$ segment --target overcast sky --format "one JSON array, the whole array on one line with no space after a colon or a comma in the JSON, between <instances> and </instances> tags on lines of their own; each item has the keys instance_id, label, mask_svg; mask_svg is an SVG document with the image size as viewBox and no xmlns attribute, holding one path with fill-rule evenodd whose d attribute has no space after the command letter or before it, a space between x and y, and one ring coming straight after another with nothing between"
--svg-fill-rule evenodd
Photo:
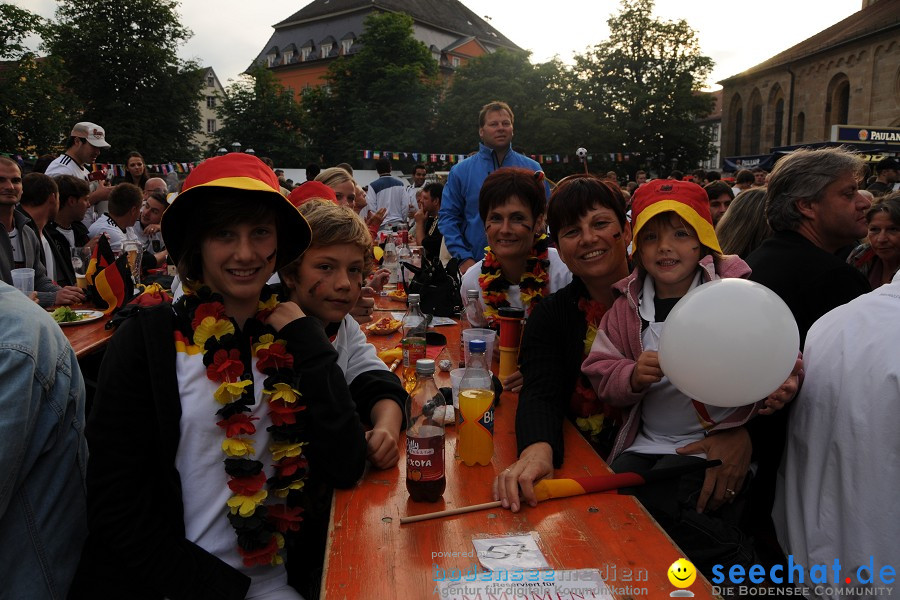
<instances>
[{"instance_id":1,"label":"overcast sky","mask_svg":"<svg viewBox=\"0 0 900 600\"><path fill-rule=\"evenodd\" d=\"M861 0L757 0L745 3L708 0L656 0L656 15L664 19L685 19L698 34L702 51L716 62L709 84L740 73L843 19L861 8ZM180 7L182 22L195 34L180 51L181 57L195 59L205 66L212 66L224 84L238 76L264 47L272 32L272 25L288 17L311 2L305 0L181 0ZM555 0L551 2L531 0L462 0L472 11L483 17L488 16L491 24L519 46L532 51L533 62L542 62L556 55L570 63L572 56L605 39L608 33L606 19L618 10L618 0ZM47 17L55 16L55 0L11 0L15 4Z\"/></svg>"}]
</instances>

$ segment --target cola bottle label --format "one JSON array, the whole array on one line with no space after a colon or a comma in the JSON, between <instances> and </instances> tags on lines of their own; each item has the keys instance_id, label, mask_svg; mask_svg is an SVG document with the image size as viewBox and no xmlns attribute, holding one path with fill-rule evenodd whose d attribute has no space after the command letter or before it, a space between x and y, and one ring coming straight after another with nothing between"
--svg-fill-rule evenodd
<instances>
[{"instance_id":1,"label":"cola bottle label","mask_svg":"<svg viewBox=\"0 0 900 600\"><path fill-rule=\"evenodd\" d=\"M407 436L407 479L414 481L434 481L444 477L444 435L437 434L424 437ZM422 427L421 430L432 429L439 431L439 427ZM430 433L424 430L424 434Z\"/></svg>"}]
</instances>

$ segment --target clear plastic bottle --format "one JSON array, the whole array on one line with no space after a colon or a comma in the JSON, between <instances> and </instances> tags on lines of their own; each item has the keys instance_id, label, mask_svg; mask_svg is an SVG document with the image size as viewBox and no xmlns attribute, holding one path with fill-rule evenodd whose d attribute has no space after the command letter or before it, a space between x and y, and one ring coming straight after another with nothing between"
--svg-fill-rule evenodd
<instances>
[{"instance_id":1,"label":"clear plastic bottle","mask_svg":"<svg viewBox=\"0 0 900 600\"><path fill-rule=\"evenodd\" d=\"M408 427L406 433L406 486L412 500L419 502L436 502L442 497L446 484L444 453L445 443L444 417L445 403L443 395L436 386L433 377L435 366L432 359L420 359L416 364L417 382L407 401L406 414Z\"/></svg>"},{"instance_id":2,"label":"clear plastic bottle","mask_svg":"<svg viewBox=\"0 0 900 600\"><path fill-rule=\"evenodd\" d=\"M485 354L486 344L484 340L470 340L469 345L469 359L459 387L459 406L458 451L461 461L469 467L476 464L489 465L493 455L493 406L494 394L491 375Z\"/></svg>"},{"instance_id":3,"label":"clear plastic bottle","mask_svg":"<svg viewBox=\"0 0 900 600\"><path fill-rule=\"evenodd\" d=\"M408 282L412 279L413 275L408 269L403 266L403 262L412 264L412 253L408 245L404 240L403 236L399 236L399 244L397 247L397 252L399 281L398 286L402 285L405 290Z\"/></svg>"},{"instance_id":4,"label":"clear plastic bottle","mask_svg":"<svg viewBox=\"0 0 900 600\"><path fill-rule=\"evenodd\" d=\"M465 341L463 335L463 331L470 328L480 326L480 320L478 316L480 312L480 304L478 300L480 293L478 289L470 289L466 291L466 298L463 313L460 319L460 351L458 363L458 367L465 367Z\"/></svg>"},{"instance_id":5,"label":"clear plastic bottle","mask_svg":"<svg viewBox=\"0 0 900 600\"><path fill-rule=\"evenodd\" d=\"M399 264L396 243L394 235L389 233L384 248L384 254L382 264L383 268L387 269L390 273L388 283L393 284L397 284L399 277Z\"/></svg>"},{"instance_id":6,"label":"clear plastic bottle","mask_svg":"<svg viewBox=\"0 0 900 600\"><path fill-rule=\"evenodd\" d=\"M411 392L416 382L416 365L417 361L425 358L426 349L425 330L425 318L420 307L420 294L409 294L408 299L408 309L403 318L401 344L403 360L403 379L407 392Z\"/></svg>"}]
</instances>

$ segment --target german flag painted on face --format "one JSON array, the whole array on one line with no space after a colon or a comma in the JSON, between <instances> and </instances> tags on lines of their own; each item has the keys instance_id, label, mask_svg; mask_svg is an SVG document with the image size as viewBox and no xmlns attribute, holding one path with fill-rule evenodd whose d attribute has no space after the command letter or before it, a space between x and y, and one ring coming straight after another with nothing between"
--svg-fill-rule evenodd
<instances>
[{"instance_id":1,"label":"german flag painted on face","mask_svg":"<svg viewBox=\"0 0 900 600\"><path fill-rule=\"evenodd\" d=\"M93 277L93 285L89 285L88 290L95 305L105 313L109 314L119 307L123 306L134 297L134 288L128 263L127 255L124 254Z\"/></svg>"},{"instance_id":2,"label":"german flag painted on face","mask_svg":"<svg viewBox=\"0 0 900 600\"><path fill-rule=\"evenodd\" d=\"M101 235L92 253L92 256L85 274L85 278L88 285L94 285L94 277L110 265L115 261L115 256L112 250L108 239L105 235Z\"/></svg>"}]
</instances>

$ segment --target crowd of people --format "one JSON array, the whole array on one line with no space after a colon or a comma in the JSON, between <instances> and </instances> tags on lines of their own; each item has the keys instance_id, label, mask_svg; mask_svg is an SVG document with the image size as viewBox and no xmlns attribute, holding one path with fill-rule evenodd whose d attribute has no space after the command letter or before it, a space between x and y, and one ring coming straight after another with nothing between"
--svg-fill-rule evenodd
<instances>
[{"instance_id":1,"label":"crowd of people","mask_svg":"<svg viewBox=\"0 0 900 600\"><path fill-rule=\"evenodd\" d=\"M176 185L149 174L139 152L128 154L125 176L113 184L93 180L86 168L108 144L103 127L85 122L74 125L62 155L26 176L16 161L0 157L0 370L7 383L0 394L0 590L17 598L242 598L292 600L318 596L332 489L354 486L366 468L397 469L406 393L398 377L378 358L359 325L373 319L374 291L385 281L374 251L388 232L407 229L428 260L459 265L462 298L477 289L474 326L496 327L500 308L519 307L527 314L517 371L499 384L519 395L515 426L519 458L496 476L492 494L513 513L537 504L533 485L564 464L563 426L568 418L614 471L646 471L719 458L721 466L631 491L701 572L710 576L712 566L794 563L865 566L873 553L881 564L898 564L896 510L883 500L899 490L890 412L900 395L895 329L900 287L900 198L897 160L883 159L865 196L863 160L843 148L795 151L771 170L739 171L731 182L704 170L657 179L640 170L624 187L613 172L600 176L580 172L550 183L536 162L513 150L514 114L509 104L495 100L478 114L479 150L453 167L445 183L427 182L426 167L416 164L410 183L393 176L390 160L377 161L378 178L362 190L349 164L307 168L307 181L293 187L266 161L240 152L207 159ZM767 397L740 408L719 408L690 399L668 380L656 352L667 317L681 298L703 283L727 277L749 278L773 290L789 307L801 331L798 358L787 380ZM133 239L143 247L145 270L168 264L177 271L175 300L140 310L120 324L105 353L89 412L81 369L65 337L43 308L85 302L70 261L73 249L95 247L103 235L114 252ZM34 268L36 289L31 300L11 287L11 270Z\"/></svg>"}]
</instances>

